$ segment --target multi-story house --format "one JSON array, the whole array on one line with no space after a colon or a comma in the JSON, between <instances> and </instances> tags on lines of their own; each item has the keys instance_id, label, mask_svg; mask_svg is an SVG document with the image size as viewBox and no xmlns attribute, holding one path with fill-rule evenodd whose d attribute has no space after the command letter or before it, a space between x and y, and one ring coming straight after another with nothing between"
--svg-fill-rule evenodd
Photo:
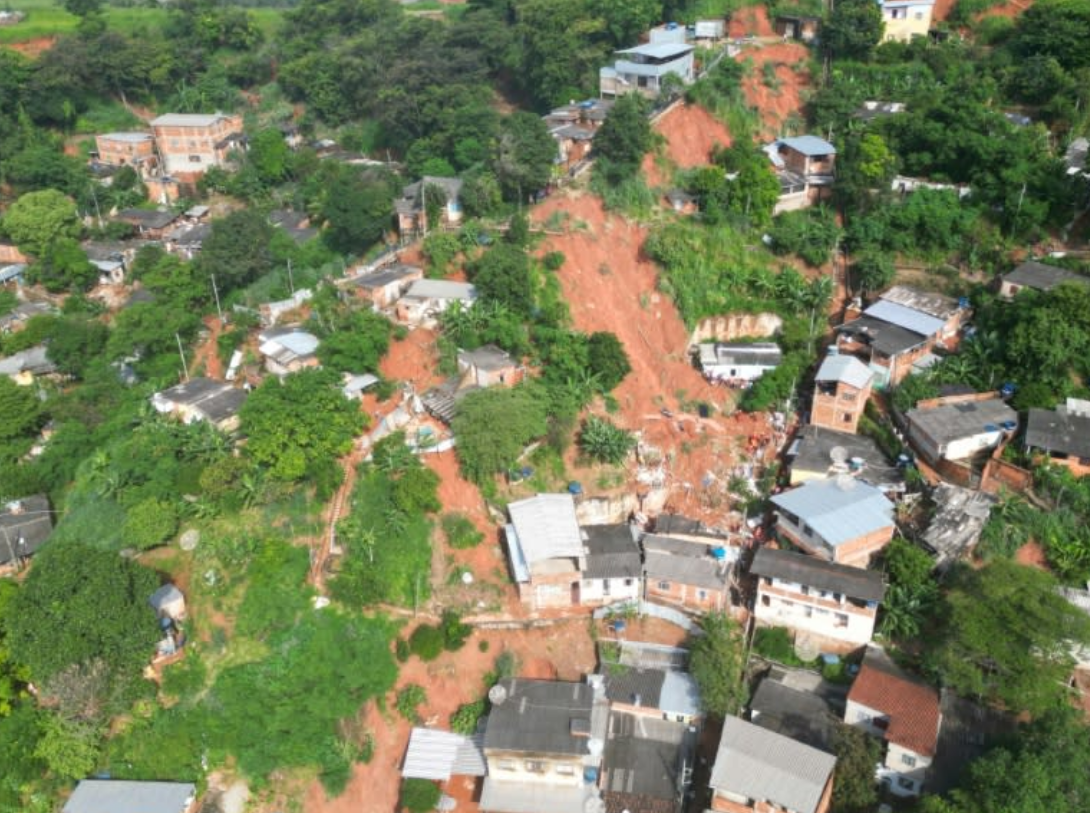
<instances>
[{"instance_id":1,"label":"multi-story house","mask_svg":"<svg viewBox=\"0 0 1090 813\"><path fill-rule=\"evenodd\" d=\"M803 135L776 140L764 148L780 181L781 192L773 213L802 209L828 197L835 179L835 165L836 151L834 146L825 140L813 135Z\"/></svg>"},{"instance_id":2,"label":"multi-story house","mask_svg":"<svg viewBox=\"0 0 1090 813\"><path fill-rule=\"evenodd\" d=\"M657 517L653 533L644 534L641 542L644 553L644 596L646 600L674 606L689 612L729 611L732 605L732 590L735 585L735 573L741 554L741 547L727 534L685 517L671 514Z\"/></svg>"},{"instance_id":3,"label":"multi-story house","mask_svg":"<svg viewBox=\"0 0 1090 813\"><path fill-rule=\"evenodd\" d=\"M100 164L113 167L132 166L142 177L148 174L157 163L154 137L151 133L137 132L113 132L96 136L96 150L91 157Z\"/></svg>"},{"instance_id":4,"label":"multi-story house","mask_svg":"<svg viewBox=\"0 0 1090 813\"><path fill-rule=\"evenodd\" d=\"M222 166L227 160L229 152L241 144L243 129L242 116L217 113L211 114L167 114L154 119L151 123L158 151L162 161L162 172L185 184L195 183L210 167Z\"/></svg>"},{"instance_id":5,"label":"multi-story house","mask_svg":"<svg viewBox=\"0 0 1090 813\"><path fill-rule=\"evenodd\" d=\"M479 809L493 813L527 813L531 811L549 811L553 813L584 813L600 797L595 783L600 771L608 718L608 705L600 679L594 678L596 684L522 679L503 679L488 692L491 706L486 725L483 747L488 769L481 793Z\"/></svg>"},{"instance_id":6,"label":"multi-story house","mask_svg":"<svg viewBox=\"0 0 1090 813\"><path fill-rule=\"evenodd\" d=\"M842 432L855 433L867 402L870 396L873 374L864 364L854 357L835 354L825 358L816 375L810 422L815 425Z\"/></svg>"},{"instance_id":7,"label":"multi-story house","mask_svg":"<svg viewBox=\"0 0 1090 813\"><path fill-rule=\"evenodd\" d=\"M810 480L799 487L771 497L776 516L775 530L779 537L802 550L827 561L865 568L873 557L890 542L895 531L894 505L880 490L849 475L840 475L830 480Z\"/></svg>"},{"instance_id":8,"label":"multi-story house","mask_svg":"<svg viewBox=\"0 0 1090 813\"><path fill-rule=\"evenodd\" d=\"M871 641L879 604L887 589L879 572L828 562L796 552L760 548L755 556L749 571L759 578L754 613L759 624L786 627L799 633L822 638L823 650L835 649L846 651Z\"/></svg>"},{"instance_id":9,"label":"multi-story house","mask_svg":"<svg viewBox=\"0 0 1090 813\"><path fill-rule=\"evenodd\" d=\"M917 36L926 36L930 30L934 0L879 0L884 28L883 41L908 41Z\"/></svg>"},{"instance_id":10,"label":"multi-story house","mask_svg":"<svg viewBox=\"0 0 1090 813\"><path fill-rule=\"evenodd\" d=\"M926 783L927 773L935 754L942 720L939 694L934 688L909 676L896 666L882 649L869 646L861 667L848 695L844 722L883 740L887 746L882 763L877 767L876 778L894 794L900 796L918 796Z\"/></svg>"},{"instance_id":11,"label":"multi-story house","mask_svg":"<svg viewBox=\"0 0 1090 813\"><path fill-rule=\"evenodd\" d=\"M712 791L711 810L723 813L826 813L830 807L836 757L830 754L739 718L729 716L724 719L722 733L709 784Z\"/></svg>"},{"instance_id":12,"label":"multi-story house","mask_svg":"<svg viewBox=\"0 0 1090 813\"><path fill-rule=\"evenodd\" d=\"M654 42L616 51L618 58L612 67L607 66L600 69L600 95L606 97L623 95L632 92L637 92L648 98L657 98L660 94L664 78L672 73L685 84L690 84L694 79L694 46L681 42Z\"/></svg>"}]
</instances>

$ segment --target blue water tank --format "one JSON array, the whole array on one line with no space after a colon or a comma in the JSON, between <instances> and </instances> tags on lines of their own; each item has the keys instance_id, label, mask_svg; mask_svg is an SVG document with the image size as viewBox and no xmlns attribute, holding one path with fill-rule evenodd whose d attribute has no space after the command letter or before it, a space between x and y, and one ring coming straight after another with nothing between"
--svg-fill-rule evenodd
<instances>
[{"instance_id":1,"label":"blue water tank","mask_svg":"<svg viewBox=\"0 0 1090 813\"><path fill-rule=\"evenodd\" d=\"M575 481L573 481L568 483L567 489L570 494L574 496L577 496L581 494L583 490L581 484Z\"/></svg>"},{"instance_id":2,"label":"blue water tank","mask_svg":"<svg viewBox=\"0 0 1090 813\"><path fill-rule=\"evenodd\" d=\"M1011 397L1017 389L1015 383L1008 382L1004 383L1000 390L1001 397L1007 398Z\"/></svg>"},{"instance_id":3,"label":"blue water tank","mask_svg":"<svg viewBox=\"0 0 1090 813\"><path fill-rule=\"evenodd\" d=\"M958 307L962 309L967 309L970 305L970 301L968 297L963 297L958 298Z\"/></svg>"},{"instance_id":4,"label":"blue water tank","mask_svg":"<svg viewBox=\"0 0 1090 813\"><path fill-rule=\"evenodd\" d=\"M712 548L711 553L713 558L714 558L718 561L724 561L726 558L726 550L723 546L719 546Z\"/></svg>"},{"instance_id":5,"label":"blue water tank","mask_svg":"<svg viewBox=\"0 0 1090 813\"><path fill-rule=\"evenodd\" d=\"M598 779L598 767L585 767L584 770L583 776L585 784L592 785L596 784Z\"/></svg>"}]
</instances>

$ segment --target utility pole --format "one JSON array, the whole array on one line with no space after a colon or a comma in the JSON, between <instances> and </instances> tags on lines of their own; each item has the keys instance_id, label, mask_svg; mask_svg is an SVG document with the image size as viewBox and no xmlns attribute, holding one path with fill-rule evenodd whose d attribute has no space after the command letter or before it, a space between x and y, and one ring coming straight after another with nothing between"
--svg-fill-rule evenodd
<instances>
[{"instance_id":1,"label":"utility pole","mask_svg":"<svg viewBox=\"0 0 1090 813\"><path fill-rule=\"evenodd\" d=\"M221 307L218 293L218 289L215 278L214 273L211 273L210 276L212 284L217 310L221 325L225 324L224 316Z\"/></svg>"},{"instance_id":2,"label":"utility pole","mask_svg":"<svg viewBox=\"0 0 1090 813\"><path fill-rule=\"evenodd\" d=\"M289 289L292 296L294 297L295 291L293 282L292 265L290 256L287 261L287 268L289 284ZM343 263L343 257L342 260Z\"/></svg>"},{"instance_id":3,"label":"utility pole","mask_svg":"<svg viewBox=\"0 0 1090 813\"><path fill-rule=\"evenodd\" d=\"M186 381L189 382L189 376L187 363L185 357L184 350L180 339L180 335L176 332L176 339L183 367L184 376Z\"/></svg>"}]
</instances>

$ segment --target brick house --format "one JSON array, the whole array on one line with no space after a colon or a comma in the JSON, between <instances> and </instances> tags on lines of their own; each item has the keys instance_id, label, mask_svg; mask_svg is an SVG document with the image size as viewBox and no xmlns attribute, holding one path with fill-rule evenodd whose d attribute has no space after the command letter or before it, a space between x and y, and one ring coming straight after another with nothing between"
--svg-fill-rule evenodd
<instances>
[{"instance_id":1,"label":"brick house","mask_svg":"<svg viewBox=\"0 0 1090 813\"><path fill-rule=\"evenodd\" d=\"M417 266L400 263L394 263L373 272L345 279L339 284L345 289L362 299L369 301L374 308L379 309L390 307L397 301L413 282L424 279L423 269Z\"/></svg>"},{"instance_id":2,"label":"brick house","mask_svg":"<svg viewBox=\"0 0 1090 813\"><path fill-rule=\"evenodd\" d=\"M403 240L427 234L429 230L426 201L426 190L430 187L436 187L442 191L445 201L439 211L439 228L454 227L461 223L463 216L460 195L463 181L459 178L424 176L421 180L407 185L403 189L394 206L397 219L398 233Z\"/></svg>"},{"instance_id":3,"label":"brick house","mask_svg":"<svg viewBox=\"0 0 1090 813\"><path fill-rule=\"evenodd\" d=\"M895 531L894 505L880 490L849 475L840 475L833 479L808 481L799 487L771 497L776 516L775 531L779 537L802 550L825 560L857 567L866 567L873 556L884 548L891 540Z\"/></svg>"},{"instance_id":4,"label":"brick house","mask_svg":"<svg viewBox=\"0 0 1090 813\"><path fill-rule=\"evenodd\" d=\"M887 493L903 490L904 484L903 472L892 465L874 440L867 436L858 434L851 435L811 424L800 428L797 436L786 452L790 465L790 485L797 486L809 480L822 480L849 473L864 482L880 488Z\"/></svg>"},{"instance_id":5,"label":"brick house","mask_svg":"<svg viewBox=\"0 0 1090 813\"><path fill-rule=\"evenodd\" d=\"M908 675L896 666L884 651L877 647L868 647L860 670L848 694L844 721L886 742L886 751L875 777L897 796L919 796L924 786L928 770L935 755L942 719L939 694L934 688Z\"/></svg>"},{"instance_id":6,"label":"brick house","mask_svg":"<svg viewBox=\"0 0 1090 813\"><path fill-rule=\"evenodd\" d=\"M523 368L520 362L505 351L494 345L488 344L470 351L458 350L457 357L458 370L463 377L464 384L484 388L492 386L513 386L523 379Z\"/></svg>"},{"instance_id":7,"label":"brick house","mask_svg":"<svg viewBox=\"0 0 1090 813\"><path fill-rule=\"evenodd\" d=\"M712 793L710 810L725 813L826 813L830 807L836 757L820 750L736 717L729 716L724 719L722 733L709 783Z\"/></svg>"},{"instance_id":8,"label":"brick house","mask_svg":"<svg viewBox=\"0 0 1090 813\"><path fill-rule=\"evenodd\" d=\"M162 172L186 184L193 184L211 167L221 166L227 161L228 153L242 144L243 125L242 116L217 113L211 114L165 114L151 121L158 151L163 161Z\"/></svg>"},{"instance_id":9,"label":"brick house","mask_svg":"<svg viewBox=\"0 0 1090 813\"><path fill-rule=\"evenodd\" d=\"M158 161L155 149L155 139L151 133L135 132L114 132L95 136L96 150L92 156L99 164L116 167L132 166L142 178L151 173Z\"/></svg>"},{"instance_id":10,"label":"brick house","mask_svg":"<svg viewBox=\"0 0 1090 813\"><path fill-rule=\"evenodd\" d=\"M755 556L749 572L759 577L754 613L758 622L765 625L786 627L800 633L818 637L823 650L845 652L870 642L873 634L879 602L884 598L886 588L881 573L829 562L795 552L760 548Z\"/></svg>"},{"instance_id":11,"label":"brick house","mask_svg":"<svg viewBox=\"0 0 1090 813\"><path fill-rule=\"evenodd\" d=\"M319 343L317 337L297 327L272 327L259 333L259 351L265 358L265 365L270 373L281 376L308 368L319 367L320 363L316 353Z\"/></svg>"},{"instance_id":12,"label":"brick house","mask_svg":"<svg viewBox=\"0 0 1090 813\"><path fill-rule=\"evenodd\" d=\"M825 358L815 378L815 388L812 403L810 420L812 424L842 432L856 433L860 419L870 395L874 374L861 362L852 356L830 355Z\"/></svg>"},{"instance_id":13,"label":"brick house","mask_svg":"<svg viewBox=\"0 0 1090 813\"><path fill-rule=\"evenodd\" d=\"M656 518L653 532L643 535L641 543L644 553L644 600L673 606L688 612L729 611L732 606L732 589L736 584L736 571L742 550L729 534L677 514L667 514Z\"/></svg>"},{"instance_id":14,"label":"brick house","mask_svg":"<svg viewBox=\"0 0 1090 813\"><path fill-rule=\"evenodd\" d=\"M916 369L921 369L934 360L931 350L945 345L956 336L968 318L969 311L951 298L902 286L896 286L883 294L857 318L838 327L838 348L841 353L856 355L867 364L875 376L874 385L879 388L895 386Z\"/></svg>"},{"instance_id":15,"label":"brick house","mask_svg":"<svg viewBox=\"0 0 1090 813\"><path fill-rule=\"evenodd\" d=\"M1068 397L1066 404L1057 406L1055 410L1029 409L1024 445L1027 450L1040 452L1048 456L1049 462L1066 467L1077 476L1090 475L1090 402Z\"/></svg>"}]
</instances>

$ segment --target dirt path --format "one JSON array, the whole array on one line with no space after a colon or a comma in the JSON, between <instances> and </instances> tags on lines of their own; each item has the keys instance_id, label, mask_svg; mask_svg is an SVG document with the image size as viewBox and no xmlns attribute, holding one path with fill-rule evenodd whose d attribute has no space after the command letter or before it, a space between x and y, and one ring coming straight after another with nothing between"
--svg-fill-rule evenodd
<instances>
[{"instance_id":1,"label":"dirt path","mask_svg":"<svg viewBox=\"0 0 1090 813\"><path fill-rule=\"evenodd\" d=\"M208 332L208 337L205 341L197 350L191 365L191 369L196 370L203 366L205 377L217 380L223 380L224 374L218 351L218 339L224 327L216 315L204 317L203 322Z\"/></svg>"},{"instance_id":2,"label":"dirt path","mask_svg":"<svg viewBox=\"0 0 1090 813\"><path fill-rule=\"evenodd\" d=\"M357 469L365 455L359 447L355 446L350 454L338 462L344 472L344 480L324 512L324 530L320 539L310 541L314 552L307 582L316 587L320 594L325 593L326 566L334 544L336 524L350 507L350 500L357 476Z\"/></svg>"}]
</instances>

